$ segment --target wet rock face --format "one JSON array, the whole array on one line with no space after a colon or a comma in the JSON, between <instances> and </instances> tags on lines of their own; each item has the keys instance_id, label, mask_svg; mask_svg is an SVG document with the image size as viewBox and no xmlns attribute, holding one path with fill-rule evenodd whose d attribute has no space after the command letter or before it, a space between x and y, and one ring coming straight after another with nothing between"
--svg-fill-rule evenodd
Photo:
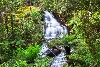
<instances>
[{"instance_id":1,"label":"wet rock face","mask_svg":"<svg viewBox=\"0 0 100 67\"><path fill-rule=\"evenodd\" d=\"M45 56L53 57L57 56L63 51L68 55L70 55L70 47L68 46L64 46L63 49L60 48L56 46L54 46L50 48L46 51L47 52L44 54L48 54Z\"/></svg>"},{"instance_id":2,"label":"wet rock face","mask_svg":"<svg viewBox=\"0 0 100 67\"><path fill-rule=\"evenodd\" d=\"M56 46L53 46L53 47L47 50L47 56L52 57L54 57L61 53L61 50L56 48Z\"/></svg>"},{"instance_id":3,"label":"wet rock face","mask_svg":"<svg viewBox=\"0 0 100 67\"><path fill-rule=\"evenodd\" d=\"M72 54L70 52L71 50L69 46L65 46L64 48L67 55L68 55Z\"/></svg>"}]
</instances>

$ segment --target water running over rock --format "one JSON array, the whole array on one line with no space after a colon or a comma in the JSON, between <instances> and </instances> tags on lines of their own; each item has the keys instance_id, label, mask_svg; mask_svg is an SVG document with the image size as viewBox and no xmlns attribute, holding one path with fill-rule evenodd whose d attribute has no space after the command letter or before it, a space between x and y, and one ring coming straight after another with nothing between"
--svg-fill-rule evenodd
<instances>
[{"instance_id":1,"label":"water running over rock","mask_svg":"<svg viewBox=\"0 0 100 67\"><path fill-rule=\"evenodd\" d=\"M55 38L62 38L64 36L62 35L68 34L67 29L67 27L63 25L61 25L59 21L58 23L57 21L52 14L53 13L47 12L49 11L44 11L45 15L44 13L44 19L45 23L44 28L44 35L46 40L49 40Z\"/></svg>"},{"instance_id":2,"label":"water running over rock","mask_svg":"<svg viewBox=\"0 0 100 67\"><path fill-rule=\"evenodd\" d=\"M53 67L63 67L63 65L65 65L67 61L67 59L65 55L65 50L61 45L60 47L62 50L62 52L56 56L54 58L50 63L50 66Z\"/></svg>"},{"instance_id":3,"label":"water running over rock","mask_svg":"<svg viewBox=\"0 0 100 67\"><path fill-rule=\"evenodd\" d=\"M43 18L45 23L44 28L44 36L45 40L48 40L49 41L55 38L62 38L63 36L68 34L68 30L67 27L61 24L59 23L61 22L56 22L58 21L54 18L53 14L47 11L44 11L44 18ZM57 55L53 54L55 55L53 61L50 62L50 66L53 67L63 67L63 66L66 62L67 60L65 54L66 53L65 50L62 46L62 49L64 49L64 51L62 51L58 54ZM48 50L50 54L50 50L52 53L52 50L48 48L48 47L47 43L43 43L41 47L42 48L39 54L40 55L43 57L46 57L48 54Z\"/></svg>"},{"instance_id":4,"label":"water running over rock","mask_svg":"<svg viewBox=\"0 0 100 67\"><path fill-rule=\"evenodd\" d=\"M46 57L47 54L46 53L47 50L49 49L47 45L47 42L43 42L42 46L40 47L42 47L40 52L39 55L43 57Z\"/></svg>"}]
</instances>

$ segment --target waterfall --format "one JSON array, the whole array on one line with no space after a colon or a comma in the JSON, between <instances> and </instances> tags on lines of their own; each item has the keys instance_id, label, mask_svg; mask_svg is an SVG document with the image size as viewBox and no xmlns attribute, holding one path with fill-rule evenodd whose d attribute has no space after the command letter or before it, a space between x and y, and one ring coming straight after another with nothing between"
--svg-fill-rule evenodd
<instances>
[{"instance_id":1,"label":"waterfall","mask_svg":"<svg viewBox=\"0 0 100 67\"><path fill-rule=\"evenodd\" d=\"M47 11L44 11L44 18L43 18L45 23L44 26L44 36L45 40L48 40L49 41L55 38L62 38L63 36L68 34L68 30L67 27L61 24L59 24L61 23L57 21L54 17L52 13ZM66 58L65 53L63 50L61 53L54 57L54 59L50 62L50 66L53 67L63 67L63 66L66 62L67 61ZM43 57L46 57L48 49L50 52L50 48L49 50L47 43L43 43L41 47L41 51L40 51L39 55Z\"/></svg>"},{"instance_id":2,"label":"waterfall","mask_svg":"<svg viewBox=\"0 0 100 67\"><path fill-rule=\"evenodd\" d=\"M49 11L44 11L45 15L44 13L44 19L45 23L44 28L44 36L46 40L50 40L54 38L62 38L64 36L62 35L68 34L67 29L67 27L63 25L61 25L59 21L58 23L57 21L52 14L53 13L47 12Z\"/></svg>"}]
</instances>

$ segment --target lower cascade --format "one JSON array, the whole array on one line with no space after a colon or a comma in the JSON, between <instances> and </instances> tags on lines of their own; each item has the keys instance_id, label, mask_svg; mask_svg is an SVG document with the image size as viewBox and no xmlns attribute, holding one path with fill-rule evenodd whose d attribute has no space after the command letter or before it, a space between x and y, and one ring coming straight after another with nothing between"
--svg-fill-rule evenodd
<instances>
[{"instance_id":1,"label":"lower cascade","mask_svg":"<svg viewBox=\"0 0 100 67\"><path fill-rule=\"evenodd\" d=\"M57 21L54 17L52 13L47 11L44 11L44 16L43 21L45 22L44 29L44 35L45 41L46 39L49 43L50 41L51 40L55 38L62 38L64 34L65 35L68 35L68 31L67 27L61 24L59 24L61 23ZM60 49L59 49L56 47L48 48L48 43L47 42L43 42L42 47L41 45L41 50L39 54L42 58L43 58L47 56L52 57L54 57L52 61L51 60L49 64L50 66L51 67L62 67L67 63L67 59L65 53L66 55L66 50L69 54L70 52L70 47L67 46L68 49L64 48L63 46L59 46Z\"/></svg>"},{"instance_id":2,"label":"lower cascade","mask_svg":"<svg viewBox=\"0 0 100 67\"><path fill-rule=\"evenodd\" d=\"M62 51L61 53L54 57L53 61L51 61L50 66L53 67L63 67L63 65L65 65L67 61L67 59L65 55L65 52Z\"/></svg>"},{"instance_id":3,"label":"lower cascade","mask_svg":"<svg viewBox=\"0 0 100 67\"><path fill-rule=\"evenodd\" d=\"M63 67L64 64L66 64L67 60L65 55L64 52L61 52L59 55L54 58L50 66L53 67Z\"/></svg>"}]
</instances>

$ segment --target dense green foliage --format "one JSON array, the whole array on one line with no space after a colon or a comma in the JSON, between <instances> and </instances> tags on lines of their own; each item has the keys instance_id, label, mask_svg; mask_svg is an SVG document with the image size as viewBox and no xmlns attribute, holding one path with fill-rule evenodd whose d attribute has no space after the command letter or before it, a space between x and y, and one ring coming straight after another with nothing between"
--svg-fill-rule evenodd
<instances>
[{"instance_id":1,"label":"dense green foliage","mask_svg":"<svg viewBox=\"0 0 100 67\"><path fill-rule=\"evenodd\" d=\"M7 64L9 65L9 61L13 61L13 60L14 57L17 60L14 60L16 62L15 66L17 64L21 65L18 63L23 63L22 65L26 63L23 61L30 62L28 63L35 61L33 60L37 57L37 53L38 53L40 49L39 48L39 43L40 45L42 41L43 43L44 38L43 37L42 29L41 27L43 23L44 22L40 21L41 17L41 14L34 8L36 7L28 7L24 5L23 1L18 0L14 1L4 0L2 1L0 1L1 4L2 2L2 6L0 3L1 7L0 5L1 14L0 19L1 20L3 21L0 21L0 28L1 26L0 31L0 64L6 62L8 62ZM19 50L19 52L16 52L16 50ZM32 10L29 9L32 8ZM13 62L12 65L14 64ZM5 65L4 63L3 65ZM21 67L20 65L19 67ZM19 61L20 60L22 61Z\"/></svg>"},{"instance_id":2,"label":"dense green foliage","mask_svg":"<svg viewBox=\"0 0 100 67\"><path fill-rule=\"evenodd\" d=\"M100 65L100 48L99 50L100 42L100 7L99 0L37 0L32 0L34 7L32 6L31 8L26 6L24 3L24 0L1 0L0 3L0 66L3 67L33 67L40 67L41 65L44 67L48 66L48 64L51 58L44 58L43 60L37 55L40 50L40 46L39 45L44 41L42 29L43 22L41 21L42 13L39 13L35 7L39 7L40 12L46 10L52 11L56 13L62 18L64 18L64 19L66 23L70 28L70 36L65 36L61 39L56 39L49 43L50 47L54 45L68 45L72 47L70 48L74 48L75 52L72 54L68 56L74 63L75 67L99 67ZM68 65L64 66L67 67L68 67Z\"/></svg>"}]
</instances>

